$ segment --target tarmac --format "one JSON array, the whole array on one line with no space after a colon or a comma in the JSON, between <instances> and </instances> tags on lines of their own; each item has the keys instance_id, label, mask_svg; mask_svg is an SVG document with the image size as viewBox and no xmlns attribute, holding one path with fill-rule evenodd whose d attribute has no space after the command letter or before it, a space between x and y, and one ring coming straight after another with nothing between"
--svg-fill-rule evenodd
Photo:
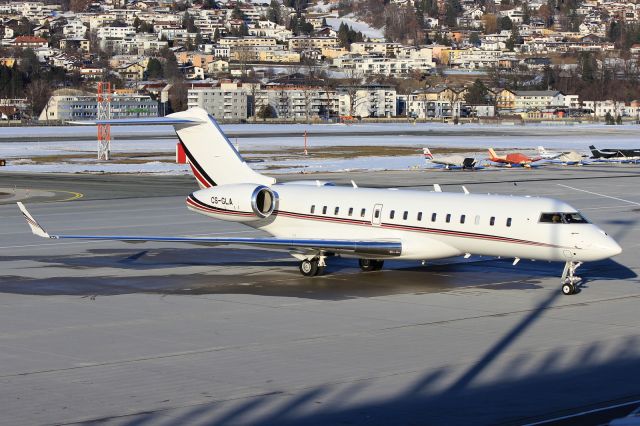
<instances>
[{"instance_id":1,"label":"tarmac","mask_svg":"<svg viewBox=\"0 0 640 426\"><path fill-rule=\"evenodd\" d=\"M387 261L383 271L362 273L353 259L331 259L324 277L302 278L296 261L286 253L232 247L212 248L173 244L42 240L32 235L14 203L21 199L50 233L156 235L262 235L256 230L187 212L184 199L197 186L190 176L0 174L0 425L78 424L135 425L203 424L224 425L334 425L603 424L640 406L640 289L638 249L640 245L640 168L625 165L503 170L497 172L413 171L284 176L284 180L331 179L343 185L355 180L361 187L413 187L428 190L437 182L447 191L460 191L463 184L472 192L551 196L569 202L616 239L625 251L611 260L583 264L578 273L585 279L579 295L563 296L560 291L562 264L487 258L454 258L426 264Z\"/></svg>"}]
</instances>

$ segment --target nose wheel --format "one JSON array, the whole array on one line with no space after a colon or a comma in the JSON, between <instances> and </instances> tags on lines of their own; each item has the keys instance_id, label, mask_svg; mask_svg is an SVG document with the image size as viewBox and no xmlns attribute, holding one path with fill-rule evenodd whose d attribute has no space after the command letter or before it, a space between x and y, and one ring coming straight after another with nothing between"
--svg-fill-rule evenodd
<instances>
[{"instance_id":1,"label":"nose wheel","mask_svg":"<svg viewBox=\"0 0 640 426\"><path fill-rule=\"evenodd\" d=\"M565 265L561 280L562 288L562 293L565 295L569 295L576 294L579 290L577 286L581 280L580 277L575 275L577 268L582 265L582 262L578 262L568 261Z\"/></svg>"}]
</instances>

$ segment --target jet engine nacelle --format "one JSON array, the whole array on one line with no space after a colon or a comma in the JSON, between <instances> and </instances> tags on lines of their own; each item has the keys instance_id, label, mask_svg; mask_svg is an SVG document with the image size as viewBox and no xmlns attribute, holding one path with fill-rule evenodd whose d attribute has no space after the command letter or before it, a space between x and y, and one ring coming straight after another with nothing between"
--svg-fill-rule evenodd
<instances>
[{"instance_id":1,"label":"jet engine nacelle","mask_svg":"<svg viewBox=\"0 0 640 426\"><path fill-rule=\"evenodd\" d=\"M252 184L229 184L202 189L189 195L187 203L189 209L205 215L221 219L242 222L256 221L268 218L275 211L279 195L268 186Z\"/></svg>"}]
</instances>

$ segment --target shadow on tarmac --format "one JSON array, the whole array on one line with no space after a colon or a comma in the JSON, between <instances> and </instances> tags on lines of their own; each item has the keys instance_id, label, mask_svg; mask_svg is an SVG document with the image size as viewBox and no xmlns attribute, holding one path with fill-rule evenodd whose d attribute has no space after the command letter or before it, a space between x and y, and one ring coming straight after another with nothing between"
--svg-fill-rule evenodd
<instances>
[{"instance_id":1,"label":"shadow on tarmac","mask_svg":"<svg viewBox=\"0 0 640 426\"><path fill-rule=\"evenodd\" d=\"M639 398L640 392L635 378L640 377L639 347L640 336L631 336L614 345L599 342L577 349L558 347L543 357L525 353L507 361L500 361L500 377L490 382L482 378L484 372L499 362L500 357L539 321L558 297L564 297L558 292L552 292L533 309L523 313L519 321L488 345L486 351L470 367L463 369L445 366L417 376L416 380L404 389L381 399L358 398L371 386L376 386L375 380L365 380L344 385L331 383L295 392L274 391L225 403L203 401L186 408L175 407L177 411L167 418L166 408L115 418L98 419L83 424L111 424L110 419L121 425L151 425L168 419L171 424L196 424L235 425L239 424L292 426L297 425L450 425L488 424L518 425L590 409L604 403L608 405ZM631 412L634 405L614 411L590 415L553 424L574 425L596 425ZM575 324L575 332L580 334L589 324Z\"/></svg>"},{"instance_id":2,"label":"shadow on tarmac","mask_svg":"<svg viewBox=\"0 0 640 426\"><path fill-rule=\"evenodd\" d=\"M242 249L213 250L209 248L135 250L126 249L91 249L81 256L47 254L43 256L2 256L0 261L30 261L39 264L26 269L30 274L38 275L38 269L50 271L47 278L11 275L0 276L0 293L51 295L101 296L138 293L175 294L244 294L289 297L323 300L344 300L359 297L374 297L398 294L416 294L454 290L466 287L473 287L500 290L508 289L533 290L542 288L541 281L549 277L559 277L563 268L561 263L522 261L515 267L510 261L491 258L472 258L468 260L449 259L420 266L415 261L386 261L383 271L363 273L357 268L355 260L337 257L328 259L328 265L325 275L311 278L301 276L296 261L282 253ZM584 278L583 288L590 282L614 279L629 279L637 276L632 270L612 260L584 264L579 271Z\"/></svg>"}]
</instances>

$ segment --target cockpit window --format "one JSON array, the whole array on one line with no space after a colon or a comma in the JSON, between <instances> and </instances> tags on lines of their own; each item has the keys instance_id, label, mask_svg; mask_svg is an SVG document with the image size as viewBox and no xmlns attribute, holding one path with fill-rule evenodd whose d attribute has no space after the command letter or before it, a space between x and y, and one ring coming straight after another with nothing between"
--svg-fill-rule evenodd
<instances>
[{"instance_id":1,"label":"cockpit window","mask_svg":"<svg viewBox=\"0 0 640 426\"><path fill-rule=\"evenodd\" d=\"M582 216L578 213L567 213L563 214L564 223L588 223L588 221Z\"/></svg>"},{"instance_id":2,"label":"cockpit window","mask_svg":"<svg viewBox=\"0 0 640 426\"><path fill-rule=\"evenodd\" d=\"M539 222L542 223L561 223L566 224L585 223L589 222L577 212L572 213L554 212L552 213L542 213Z\"/></svg>"}]
</instances>

